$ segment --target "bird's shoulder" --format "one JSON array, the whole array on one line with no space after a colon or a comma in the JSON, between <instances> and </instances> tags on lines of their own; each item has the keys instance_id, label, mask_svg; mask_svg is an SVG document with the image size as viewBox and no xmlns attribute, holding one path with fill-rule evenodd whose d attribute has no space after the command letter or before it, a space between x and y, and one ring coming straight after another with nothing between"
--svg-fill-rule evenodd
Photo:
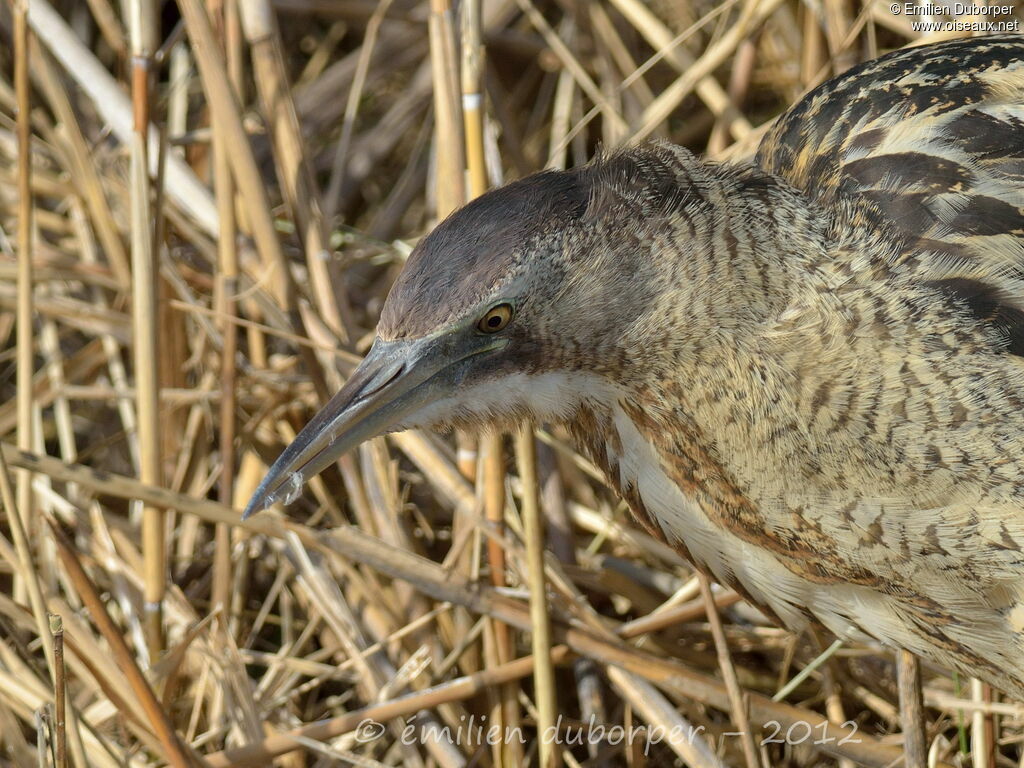
<instances>
[{"instance_id":1,"label":"bird's shoulder","mask_svg":"<svg viewBox=\"0 0 1024 768\"><path fill-rule=\"evenodd\" d=\"M897 272L917 282L924 302L966 311L982 331L1002 338L1004 351L1024 355L1024 94L1024 39L1014 35L960 40L900 50L852 69L819 87L781 118L761 144L757 160L761 167L795 185L814 203L831 212L847 233L845 246L832 254L853 261L881 237L890 245L885 259L898 267Z\"/></svg>"},{"instance_id":2,"label":"bird's shoulder","mask_svg":"<svg viewBox=\"0 0 1024 768\"><path fill-rule=\"evenodd\" d=\"M983 258L988 238L1004 235L1019 239L1024 236L1024 68L1024 38L1014 35L951 41L897 51L855 67L815 89L779 119L760 146L756 162L766 170L788 180L814 199L828 204L840 195L855 195L875 202L880 213L901 231L939 247L943 245Z\"/></svg>"}]
</instances>

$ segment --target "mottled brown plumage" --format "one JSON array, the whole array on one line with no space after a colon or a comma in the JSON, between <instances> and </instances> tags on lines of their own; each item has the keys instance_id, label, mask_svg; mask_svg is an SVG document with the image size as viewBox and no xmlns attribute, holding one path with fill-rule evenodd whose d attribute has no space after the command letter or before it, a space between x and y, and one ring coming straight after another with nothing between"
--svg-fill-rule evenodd
<instances>
[{"instance_id":1,"label":"mottled brown plumage","mask_svg":"<svg viewBox=\"0 0 1024 768\"><path fill-rule=\"evenodd\" d=\"M915 652L1024 697L1024 147L1024 41L992 37L900 51L852 70L814 92L779 121L751 166L717 166L664 142L620 151L577 170L539 174L495 191L451 216L418 246L384 307L377 343L358 374L285 452L250 505L250 512L276 499L291 472L300 481L363 438L400 427L511 423L523 417L567 423L646 528L793 629L814 621L845 637L868 637ZM512 320L493 332L482 323L492 306L510 307Z\"/></svg>"}]
</instances>

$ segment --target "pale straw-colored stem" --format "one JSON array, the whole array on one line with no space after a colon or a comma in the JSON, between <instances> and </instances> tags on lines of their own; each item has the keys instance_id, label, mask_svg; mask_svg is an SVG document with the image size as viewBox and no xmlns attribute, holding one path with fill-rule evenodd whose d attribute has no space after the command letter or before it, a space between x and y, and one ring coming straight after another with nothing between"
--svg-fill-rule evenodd
<instances>
[{"instance_id":1,"label":"pale straw-colored stem","mask_svg":"<svg viewBox=\"0 0 1024 768\"><path fill-rule=\"evenodd\" d=\"M531 641L534 656L537 662L534 672L535 700L538 714L539 750L539 765L543 768L550 768L558 763L558 747L554 739L556 712L556 696L553 666L550 661L551 642L551 624L548 609L544 558L545 546L544 523L540 510L536 446L532 423L522 425L516 435L516 455L522 487L522 513L527 561L527 582L530 592Z\"/></svg>"},{"instance_id":2,"label":"pale straw-colored stem","mask_svg":"<svg viewBox=\"0 0 1024 768\"><path fill-rule=\"evenodd\" d=\"M436 183L437 217L442 219L464 203L466 198L464 178L465 160L459 92L458 65L450 0L431 0L429 20L430 49L434 90L435 124L435 147L437 159Z\"/></svg>"},{"instance_id":3,"label":"pale straw-colored stem","mask_svg":"<svg viewBox=\"0 0 1024 768\"><path fill-rule=\"evenodd\" d=\"M484 145L484 99L481 87L485 53L483 45L480 0L466 0L461 7L462 58L461 77L462 105L469 199L477 197L487 192L488 182ZM483 462L483 493L485 518L492 527L494 535L487 538L486 550L492 584L499 587L507 585L505 552L500 543L504 535L505 491L505 456L502 432L490 429L477 437L479 459ZM509 683L498 688L492 710L492 720L505 732L520 725L520 715L516 684ZM513 636L507 624L491 620L490 635L493 639L493 656L497 665L508 663L514 654ZM498 764L519 764L523 759L521 747L513 738L494 745L492 752ZM468 461L462 471L477 474ZM473 439L467 434L464 440L468 446Z\"/></svg>"},{"instance_id":4,"label":"pale straw-colored stem","mask_svg":"<svg viewBox=\"0 0 1024 768\"><path fill-rule=\"evenodd\" d=\"M38 38L61 64L67 74L81 89L101 117L105 126L126 146L131 142L134 131L133 103L103 65L83 44L70 27L46 0L29 0L29 23ZM210 192L181 158L173 156L166 160L166 187L168 196L178 208L194 219L205 233L215 235L218 225L215 206ZM155 173L159 142L156 129L149 127L149 156L151 172Z\"/></svg>"},{"instance_id":5,"label":"pale straw-colored stem","mask_svg":"<svg viewBox=\"0 0 1024 768\"><path fill-rule=\"evenodd\" d=\"M17 574L25 585L38 637L43 638L48 636L48 623L44 598L32 549L28 536L18 509L8 467L7 457L0 453L0 497L14 543L17 562L11 562L12 567L17 566ZM55 666L52 646L44 642L43 647L51 674L51 681L56 681Z\"/></svg>"},{"instance_id":6,"label":"pale straw-colored stem","mask_svg":"<svg viewBox=\"0 0 1024 768\"><path fill-rule=\"evenodd\" d=\"M130 143L130 201L132 288L132 332L140 461L139 476L143 483L161 486L161 448L159 406L158 318L157 289L158 266L155 253L149 158L150 146L148 141L152 55L156 44L156 10L152 0L134 0L128 7L131 48L131 74L133 114L133 131ZM144 623L151 664L156 661L163 649L162 608L166 579L165 511L148 505L143 508L142 543L144 566Z\"/></svg>"},{"instance_id":7,"label":"pale straw-colored stem","mask_svg":"<svg viewBox=\"0 0 1024 768\"><path fill-rule=\"evenodd\" d=\"M236 312L236 296L238 289L237 223L235 214L236 190L225 144L227 140L221 123L215 123L213 147L214 159L214 183L220 226L217 248L218 255L217 310L220 314L222 339L221 364L220 442L221 472L218 495L221 502L230 505L233 497L236 456L234 443L236 435L236 364L238 327L232 320ZM231 605L231 532L229 526L219 522L215 527L215 546L212 594L212 605L227 614ZM229 0L222 6L225 54L228 63L239 60L232 50L241 44L237 7L233 0ZM242 72L229 73L237 96ZM231 618L225 615L225 623Z\"/></svg>"},{"instance_id":8,"label":"pale straw-colored stem","mask_svg":"<svg viewBox=\"0 0 1024 768\"><path fill-rule=\"evenodd\" d=\"M927 746L924 729L925 725L921 684L921 675L919 661L912 652L900 649L897 653L897 671L900 713L904 743L904 765L908 768L926 768L928 764Z\"/></svg>"},{"instance_id":9,"label":"pale straw-colored stem","mask_svg":"<svg viewBox=\"0 0 1024 768\"><path fill-rule=\"evenodd\" d=\"M700 82L731 56L742 41L777 9L783 0L747 0L737 22L715 43L685 72L664 90L643 113L640 127L631 135L630 143L640 142L647 137L672 113Z\"/></svg>"},{"instance_id":10,"label":"pale straw-colored stem","mask_svg":"<svg viewBox=\"0 0 1024 768\"><path fill-rule=\"evenodd\" d=\"M18 141L17 156L18 219L17 228L17 260L16 358L17 442L20 449L34 449L33 412L34 335L33 280L33 251L32 244L33 222L29 66L29 38L28 7L23 0L14 3L14 27L15 89L18 109L16 131ZM35 540L37 526L33 512L32 473L19 470L17 477L17 500L23 524L31 540Z\"/></svg>"},{"instance_id":11,"label":"pale straw-colored stem","mask_svg":"<svg viewBox=\"0 0 1024 768\"><path fill-rule=\"evenodd\" d=\"M194 763L187 747L182 744L169 717L137 663L120 630L108 613L102 600L78 559L70 543L61 532L51 525L51 529L57 541L59 555L70 582L75 588L92 621L106 640L121 671L141 705L143 713L161 743L163 759L175 768L194 768Z\"/></svg>"},{"instance_id":12,"label":"pale straw-colored stem","mask_svg":"<svg viewBox=\"0 0 1024 768\"><path fill-rule=\"evenodd\" d=\"M272 139L279 183L303 243L309 277L309 290L321 319L340 344L349 345L353 342L353 321L345 288L337 271L330 269L328 231L330 220L322 215L320 201L288 82L282 42L269 0L240 0L239 4L245 37L251 50L254 80Z\"/></svg>"},{"instance_id":13,"label":"pale straw-colored stem","mask_svg":"<svg viewBox=\"0 0 1024 768\"><path fill-rule=\"evenodd\" d=\"M721 619L709 579L700 572L697 576L716 649L720 669L728 693L733 721L737 726L747 768L760 768L760 761L747 713L747 708L732 660Z\"/></svg>"},{"instance_id":14,"label":"pale straw-colored stem","mask_svg":"<svg viewBox=\"0 0 1024 768\"><path fill-rule=\"evenodd\" d=\"M52 650L54 661L54 733L55 747L54 751L56 768L67 768L66 709L66 681L64 661L64 635L63 624L60 616L55 614L49 614L49 627L52 640Z\"/></svg>"},{"instance_id":15,"label":"pale straw-colored stem","mask_svg":"<svg viewBox=\"0 0 1024 768\"><path fill-rule=\"evenodd\" d=\"M971 714L971 746L972 768L994 768L995 764L994 759L994 714L986 711L982 708L978 708ZM982 681L973 677L970 682L970 694L973 702L982 703L991 698L991 689Z\"/></svg>"}]
</instances>

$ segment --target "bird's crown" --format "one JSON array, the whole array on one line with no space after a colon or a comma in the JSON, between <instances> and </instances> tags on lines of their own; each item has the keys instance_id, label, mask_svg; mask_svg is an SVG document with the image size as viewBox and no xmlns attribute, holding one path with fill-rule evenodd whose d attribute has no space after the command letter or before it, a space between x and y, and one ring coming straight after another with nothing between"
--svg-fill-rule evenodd
<instances>
[{"instance_id":1,"label":"bird's crown","mask_svg":"<svg viewBox=\"0 0 1024 768\"><path fill-rule=\"evenodd\" d=\"M448 217L417 245L392 289L379 321L378 336L389 339L421 336L452 321L460 310L475 307L499 286L526 270L551 266L548 256L563 261L586 261L588 254L574 252L565 235L584 226L596 227L672 214L701 199L709 177L704 166L686 150L666 143L655 142L598 156L585 166L571 170L538 172L481 196Z\"/></svg>"}]
</instances>

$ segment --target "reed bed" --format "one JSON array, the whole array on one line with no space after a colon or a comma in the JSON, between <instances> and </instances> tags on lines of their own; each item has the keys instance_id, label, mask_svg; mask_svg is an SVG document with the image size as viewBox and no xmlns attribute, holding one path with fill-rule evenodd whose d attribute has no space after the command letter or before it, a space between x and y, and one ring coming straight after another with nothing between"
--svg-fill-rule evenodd
<instances>
[{"instance_id":1,"label":"reed bed","mask_svg":"<svg viewBox=\"0 0 1024 768\"><path fill-rule=\"evenodd\" d=\"M382 301L415 241L439 218L488 188L538 169L582 164L597 148L662 136L717 158L745 158L775 116L823 79L891 48L920 42L907 16L893 14L888 3L778 0L429 0L182 0L178 2L14 0L0 9L0 496L0 761L17 766L607 766L1024 765L1024 707L923 663L924 701L909 739L900 731L895 658L885 650L781 631L732 593L702 580L673 550L642 533L559 429L524 426L516 436L400 434L368 442L310 484L298 503L241 521L238 512L275 456L353 368L369 345Z\"/></svg>"}]
</instances>

